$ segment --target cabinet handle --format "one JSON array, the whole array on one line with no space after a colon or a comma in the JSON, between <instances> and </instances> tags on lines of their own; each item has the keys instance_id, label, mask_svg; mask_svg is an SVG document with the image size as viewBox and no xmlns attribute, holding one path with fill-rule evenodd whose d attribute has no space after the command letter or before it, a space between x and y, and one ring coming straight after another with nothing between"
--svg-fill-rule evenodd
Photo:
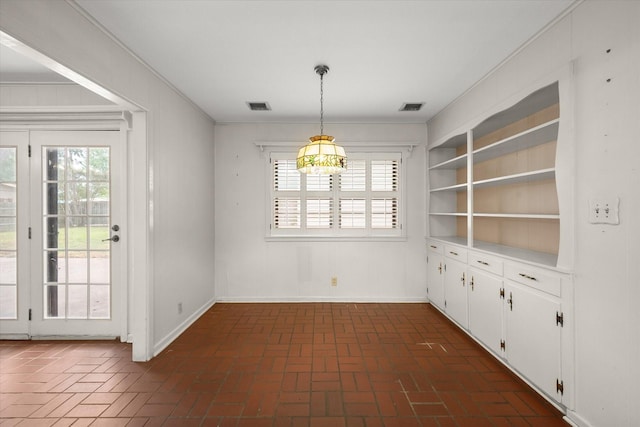
<instances>
[{"instance_id":1,"label":"cabinet handle","mask_svg":"<svg viewBox=\"0 0 640 427\"><path fill-rule=\"evenodd\" d=\"M511 291L509 297L508 301L507 301L510 307L510 311L514 310L513 309L513 302L512 295Z\"/></svg>"},{"instance_id":2,"label":"cabinet handle","mask_svg":"<svg viewBox=\"0 0 640 427\"><path fill-rule=\"evenodd\" d=\"M535 277L531 276L528 275L523 273L519 273L520 276L527 279L534 281L538 281L537 280Z\"/></svg>"},{"instance_id":3,"label":"cabinet handle","mask_svg":"<svg viewBox=\"0 0 640 427\"><path fill-rule=\"evenodd\" d=\"M449 253L455 256L458 256L458 253L453 251L449 251Z\"/></svg>"},{"instance_id":4,"label":"cabinet handle","mask_svg":"<svg viewBox=\"0 0 640 427\"><path fill-rule=\"evenodd\" d=\"M474 276L472 276L470 284L472 292L474 289Z\"/></svg>"},{"instance_id":5,"label":"cabinet handle","mask_svg":"<svg viewBox=\"0 0 640 427\"><path fill-rule=\"evenodd\" d=\"M464 288L465 284L465 274L463 271L461 279L462 285Z\"/></svg>"},{"instance_id":6,"label":"cabinet handle","mask_svg":"<svg viewBox=\"0 0 640 427\"><path fill-rule=\"evenodd\" d=\"M437 249L437 246L433 245L430 245L431 248L436 249Z\"/></svg>"},{"instance_id":7,"label":"cabinet handle","mask_svg":"<svg viewBox=\"0 0 640 427\"><path fill-rule=\"evenodd\" d=\"M440 274L442 274L442 263L439 263L439 265L438 269Z\"/></svg>"},{"instance_id":8,"label":"cabinet handle","mask_svg":"<svg viewBox=\"0 0 640 427\"><path fill-rule=\"evenodd\" d=\"M477 263L479 263L486 266L489 266L489 263L485 262L486 261L477 260Z\"/></svg>"}]
</instances>

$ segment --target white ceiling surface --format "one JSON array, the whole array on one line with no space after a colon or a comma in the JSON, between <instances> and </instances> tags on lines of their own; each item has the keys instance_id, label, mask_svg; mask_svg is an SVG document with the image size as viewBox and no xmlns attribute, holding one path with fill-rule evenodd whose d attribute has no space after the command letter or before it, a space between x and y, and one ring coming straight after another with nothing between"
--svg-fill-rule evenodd
<instances>
[{"instance_id":1,"label":"white ceiling surface","mask_svg":"<svg viewBox=\"0 0 640 427\"><path fill-rule=\"evenodd\" d=\"M185 0L76 0L77 4L144 61L218 122L313 122L319 120L319 78L312 69L321 62L331 68L324 80L325 122L366 122L423 123L463 93L569 7L575 0L470 0L360 1ZM249 102L269 102L272 112L252 112L245 104ZM426 102L420 112L398 112L404 102Z\"/></svg>"},{"instance_id":2,"label":"white ceiling surface","mask_svg":"<svg viewBox=\"0 0 640 427\"><path fill-rule=\"evenodd\" d=\"M43 65L1 44L0 45L0 83L71 83L68 79L52 71Z\"/></svg>"}]
</instances>

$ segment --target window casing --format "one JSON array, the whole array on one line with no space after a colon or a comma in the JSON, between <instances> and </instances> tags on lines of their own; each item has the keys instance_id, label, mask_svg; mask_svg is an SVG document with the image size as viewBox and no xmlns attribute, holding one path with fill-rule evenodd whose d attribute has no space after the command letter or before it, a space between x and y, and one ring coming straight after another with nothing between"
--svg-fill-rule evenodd
<instances>
[{"instance_id":1,"label":"window casing","mask_svg":"<svg viewBox=\"0 0 640 427\"><path fill-rule=\"evenodd\" d=\"M337 175L312 175L300 174L296 168L295 153L271 152L269 158L269 171L270 195L267 236L275 238L305 238L338 239L400 238L404 237L403 224L404 220L402 152L350 153L347 163L347 171Z\"/></svg>"}]
</instances>

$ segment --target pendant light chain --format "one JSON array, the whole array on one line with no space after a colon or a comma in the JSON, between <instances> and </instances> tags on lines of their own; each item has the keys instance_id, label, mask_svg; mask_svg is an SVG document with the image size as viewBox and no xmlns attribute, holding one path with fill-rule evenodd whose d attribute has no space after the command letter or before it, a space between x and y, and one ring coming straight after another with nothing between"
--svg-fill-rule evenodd
<instances>
[{"instance_id":1,"label":"pendant light chain","mask_svg":"<svg viewBox=\"0 0 640 427\"><path fill-rule=\"evenodd\" d=\"M320 102L321 106L320 111L320 126L321 124L320 133L322 135L324 135L323 128L323 118L324 114L323 103L323 80L324 72L320 72Z\"/></svg>"}]
</instances>

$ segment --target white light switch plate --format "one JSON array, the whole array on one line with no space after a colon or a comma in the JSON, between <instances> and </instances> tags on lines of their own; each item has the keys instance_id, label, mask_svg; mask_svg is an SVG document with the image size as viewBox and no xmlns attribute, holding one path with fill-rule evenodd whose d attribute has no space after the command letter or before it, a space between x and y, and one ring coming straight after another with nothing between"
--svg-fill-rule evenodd
<instances>
[{"instance_id":1,"label":"white light switch plate","mask_svg":"<svg viewBox=\"0 0 640 427\"><path fill-rule=\"evenodd\" d=\"M619 224L619 198L615 197L613 198L602 198L589 200L589 223L596 224L611 224L615 225Z\"/></svg>"}]
</instances>

